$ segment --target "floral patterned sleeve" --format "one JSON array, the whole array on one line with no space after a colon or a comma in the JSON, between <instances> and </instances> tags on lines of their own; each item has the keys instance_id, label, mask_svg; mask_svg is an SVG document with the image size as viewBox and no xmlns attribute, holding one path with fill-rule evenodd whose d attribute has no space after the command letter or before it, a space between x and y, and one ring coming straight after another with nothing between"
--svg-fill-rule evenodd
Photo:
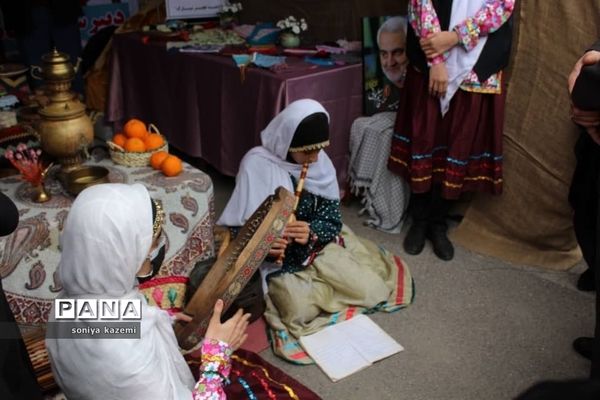
<instances>
[{"instance_id":1,"label":"floral patterned sleeve","mask_svg":"<svg viewBox=\"0 0 600 400\"><path fill-rule=\"evenodd\" d=\"M438 17L431 0L411 0L408 7L408 19L417 36L421 38L425 38L436 32L440 32L441 28ZM428 65L430 66L438 64L445 61L446 55L441 55L434 58L428 59Z\"/></svg>"},{"instance_id":2,"label":"floral patterned sleeve","mask_svg":"<svg viewBox=\"0 0 600 400\"><path fill-rule=\"evenodd\" d=\"M468 18L456 25L453 29L459 37L459 44L463 46L466 51L472 50L477 44L481 36L485 36L499 29L508 19L514 10L515 0L487 0L482 8L472 17Z\"/></svg>"},{"instance_id":3,"label":"floral patterned sleeve","mask_svg":"<svg viewBox=\"0 0 600 400\"><path fill-rule=\"evenodd\" d=\"M225 400L226 396L223 387L229 376L231 366L230 359L232 351L228 344L214 339L210 339L203 342L201 349L202 356L201 357L200 378L193 391L193 400Z\"/></svg>"}]
</instances>

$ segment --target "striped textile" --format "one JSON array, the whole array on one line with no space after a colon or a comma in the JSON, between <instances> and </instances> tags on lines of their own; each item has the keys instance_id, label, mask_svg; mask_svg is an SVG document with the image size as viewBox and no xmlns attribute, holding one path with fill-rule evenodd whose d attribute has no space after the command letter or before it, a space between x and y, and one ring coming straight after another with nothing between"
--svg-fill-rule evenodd
<instances>
[{"instance_id":1,"label":"striped textile","mask_svg":"<svg viewBox=\"0 0 600 400\"><path fill-rule=\"evenodd\" d=\"M410 194L410 189L404 179L388 170L387 165L396 114L395 112L382 112L369 117L363 117L356 119L352 125L350 139L350 164L348 172L350 187L353 194L362 198L363 209L359 213L368 215L366 225L388 233L400 233L407 208Z\"/></svg>"}]
</instances>

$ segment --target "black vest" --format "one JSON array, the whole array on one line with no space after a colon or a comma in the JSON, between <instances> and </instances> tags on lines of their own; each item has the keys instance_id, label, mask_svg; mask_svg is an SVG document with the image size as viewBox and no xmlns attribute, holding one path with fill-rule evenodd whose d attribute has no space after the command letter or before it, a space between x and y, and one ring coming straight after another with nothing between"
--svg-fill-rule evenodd
<instances>
[{"instance_id":1,"label":"black vest","mask_svg":"<svg viewBox=\"0 0 600 400\"><path fill-rule=\"evenodd\" d=\"M487 39L479 58L474 67L474 71L477 75L480 82L483 82L495 73L505 68L508 64L511 49L513 17L511 16L498 30L488 35ZM407 55L411 63L420 71L428 71L427 61L426 57L419 44L419 39L410 24L408 24L407 39ZM449 29L450 17L452 6L452 0L431 0L437 14L442 31L446 31Z\"/></svg>"}]
</instances>

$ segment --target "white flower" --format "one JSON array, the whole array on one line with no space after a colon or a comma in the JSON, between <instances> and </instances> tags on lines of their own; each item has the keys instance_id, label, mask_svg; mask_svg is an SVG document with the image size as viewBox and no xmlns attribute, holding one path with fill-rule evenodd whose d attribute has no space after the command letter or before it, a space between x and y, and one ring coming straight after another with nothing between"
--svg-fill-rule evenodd
<instances>
[{"instance_id":1,"label":"white flower","mask_svg":"<svg viewBox=\"0 0 600 400\"><path fill-rule=\"evenodd\" d=\"M287 18L280 20L275 25L282 30L293 32L295 34L299 34L303 31L307 30L308 26L305 19L303 18L299 20L292 16L288 16Z\"/></svg>"},{"instance_id":2,"label":"white flower","mask_svg":"<svg viewBox=\"0 0 600 400\"><path fill-rule=\"evenodd\" d=\"M234 4L231 8L231 10L233 13L237 13L238 11L237 5Z\"/></svg>"},{"instance_id":3,"label":"white flower","mask_svg":"<svg viewBox=\"0 0 600 400\"><path fill-rule=\"evenodd\" d=\"M242 3L237 3L237 6L240 11L244 8L242 8Z\"/></svg>"}]
</instances>

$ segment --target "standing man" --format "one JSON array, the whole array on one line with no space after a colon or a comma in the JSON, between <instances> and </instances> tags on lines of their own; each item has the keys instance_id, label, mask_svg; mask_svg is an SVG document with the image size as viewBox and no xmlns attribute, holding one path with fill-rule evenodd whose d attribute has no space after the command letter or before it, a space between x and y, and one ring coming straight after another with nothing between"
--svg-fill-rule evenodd
<instances>
[{"instance_id":1,"label":"standing man","mask_svg":"<svg viewBox=\"0 0 600 400\"><path fill-rule=\"evenodd\" d=\"M600 224L598 209L600 197L600 110L584 111L579 109L572 105L572 120L582 128L581 133L575 148L577 163L572 182L569 197L570 202L574 210L574 229L585 260L588 265L588 270L580 277L577 287L585 291L600 287L600 275L599 271L600 255L599 251L600 237L598 231ZM591 370L591 378L600 379L600 297L596 295L596 315L595 338L581 337L574 341L573 346L578 353L592 361ZM583 66L600 63L600 40L577 61L568 79L569 94L572 94L575 84ZM595 91L600 94L600 88L595 87L590 89Z\"/></svg>"},{"instance_id":2,"label":"standing man","mask_svg":"<svg viewBox=\"0 0 600 400\"><path fill-rule=\"evenodd\" d=\"M576 236L588 268L580 277L577 284L578 289L585 291L591 291L595 289L594 278L594 270L596 247L596 218L591 218L597 214L597 205L598 195L595 189L598 173L600 169L600 141L598 137L598 127L593 125L600 112L587 112L573 108L572 113L573 121L581 126L581 134L575 148L577 163L572 182L569 197L570 202L574 210L574 227ZM572 91L582 66L595 63L600 54L600 40L586 52L577 62L568 79L569 94Z\"/></svg>"}]
</instances>

